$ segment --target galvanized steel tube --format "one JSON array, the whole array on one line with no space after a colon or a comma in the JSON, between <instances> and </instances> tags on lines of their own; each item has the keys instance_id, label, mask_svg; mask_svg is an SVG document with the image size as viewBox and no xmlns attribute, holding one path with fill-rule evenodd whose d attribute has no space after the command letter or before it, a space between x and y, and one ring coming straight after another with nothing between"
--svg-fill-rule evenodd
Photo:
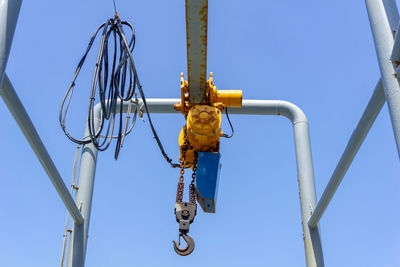
<instances>
[{"instance_id":1,"label":"galvanized steel tube","mask_svg":"<svg viewBox=\"0 0 400 267\"><path fill-rule=\"evenodd\" d=\"M394 33L397 29L399 22L399 14L396 2L394 1L396 0L381 0L383 3L385 11L387 15L387 19L391 29L392 33Z\"/></svg>"},{"instance_id":2,"label":"galvanized steel tube","mask_svg":"<svg viewBox=\"0 0 400 267\"><path fill-rule=\"evenodd\" d=\"M386 101L381 80L379 81L370 100L349 140L347 145L322 195L308 223L311 228L315 228L334 195L342 180L369 131Z\"/></svg>"},{"instance_id":3,"label":"galvanized steel tube","mask_svg":"<svg viewBox=\"0 0 400 267\"><path fill-rule=\"evenodd\" d=\"M85 221L83 225L73 224L72 234L67 261L67 267L83 267L84 265L87 245L90 218L94 185L98 150L96 148L92 143L90 143L83 146L78 177L78 188L76 196L76 202L79 206L83 217ZM100 127L101 111L101 107L98 103L95 108L94 115L94 126L96 130ZM89 133L88 124L87 122L84 134L85 138L89 139Z\"/></svg>"},{"instance_id":4,"label":"galvanized steel tube","mask_svg":"<svg viewBox=\"0 0 400 267\"><path fill-rule=\"evenodd\" d=\"M71 215L74 221L79 224L83 223L83 218L71 195L52 160L25 109L18 97L11 83L6 75L4 75L3 83L0 88L0 94L8 108L28 142L36 156L40 162L53 185L57 191L68 211Z\"/></svg>"},{"instance_id":5,"label":"galvanized steel tube","mask_svg":"<svg viewBox=\"0 0 400 267\"><path fill-rule=\"evenodd\" d=\"M398 153L400 158L400 88L395 69L390 59L391 57L394 43L392 31L388 19L388 14L387 14L382 0L379 1L375 0L365 0L368 13L376 50L378 60L381 73L382 82L391 118L393 130L397 146Z\"/></svg>"},{"instance_id":6,"label":"galvanized steel tube","mask_svg":"<svg viewBox=\"0 0 400 267\"><path fill-rule=\"evenodd\" d=\"M293 125L296 152L297 172L299 187L299 192L301 207L302 221L307 267L316 266L320 267L324 266L323 254L320 236L319 227L312 229L308 227L308 222L316 205L316 196L312 158L308 122L304 113L295 105L284 101L279 101L277 108L277 113L282 115L288 118L292 121Z\"/></svg>"},{"instance_id":7,"label":"galvanized steel tube","mask_svg":"<svg viewBox=\"0 0 400 267\"><path fill-rule=\"evenodd\" d=\"M4 75L9 55L14 34L16 25L18 18L21 5L23 0L0 0L0 84L1 86Z\"/></svg>"}]
</instances>

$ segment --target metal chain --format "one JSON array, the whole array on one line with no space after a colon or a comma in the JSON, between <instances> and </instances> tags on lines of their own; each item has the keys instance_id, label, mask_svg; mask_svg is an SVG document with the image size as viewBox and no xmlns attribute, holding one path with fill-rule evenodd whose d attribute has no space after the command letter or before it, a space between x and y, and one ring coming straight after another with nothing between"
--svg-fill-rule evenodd
<instances>
[{"instance_id":1,"label":"metal chain","mask_svg":"<svg viewBox=\"0 0 400 267\"><path fill-rule=\"evenodd\" d=\"M185 170L184 169L186 162L186 153L188 148L187 133L186 126L185 124L184 131L184 142L182 146L182 156L180 164L180 175L177 189L176 202L182 202L183 198L184 184L184 174Z\"/></svg>"},{"instance_id":2,"label":"metal chain","mask_svg":"<svg viewBox=\"0 0 400 267\"><path fill-rule=\"evenodd\" d=\"M187 129L185 125L184 130L184 142L181 149L182 149L182 155L180 165L180 175L177 189L176 202L182 202L183 198L184 184L184 174L185 170L184 170L186 163L186 153L189 148L189 143L187 139ZM195 182L197 166L198 152L196 151L192 151L194 152L192 180L190 185L189 186L189 199L190 203L195 204L196 202L195 186Z\"/></svg>"},{"instance_id":3,"label":"metal chain","mask_svg":"<svg viewBox=\"0 0 400 267\"><path fill-rule=\"evenodd\" d=\"M180 175L178 185L176 198L175 211L176 219L179 224L179 235L178 242L173 241L175 250L179 255L184 256L189 255L193 251L194 247L194 240L186 234L189 232L189 226L193 221L196 214L197 207L196 203L195 186L195 181L197 165L197 152L191 147L187 138L187 129L185 124L184 129L184 141L181 147L180 170ZM193 167L192 180L189 186L189 202L183 202L184 178L185 167L190 167L190 162L186 162L186 154L189 149L193 150ZM183 237L187 245L184 249L179 248L181 237ZM180 207L178 211L177 206Z\"/></svg>"},{"instance_id":4,"label":"metal chain","mask_svg":"<svg viewBox=\"0 0 400 267\"><path fill-rule=\"evenodd\" d=\"M192 176L192 180L190 185L189 186L189 195L190 203L195 204L196 202L195 185L195 181L197 168L198 152L199 151L194 151L194 155L193 166L192 171L193 169Z\"/></svg>"}]
</instances>

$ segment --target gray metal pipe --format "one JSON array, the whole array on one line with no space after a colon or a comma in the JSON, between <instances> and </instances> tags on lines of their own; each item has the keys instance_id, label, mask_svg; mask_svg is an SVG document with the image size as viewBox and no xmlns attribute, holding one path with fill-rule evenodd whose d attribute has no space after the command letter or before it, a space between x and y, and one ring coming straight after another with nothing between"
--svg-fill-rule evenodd
<instances>
[{"instance_id":1,"label":"gray metal pipe","mask_svg":"<svg viewBox=\"0 0 400 267\"><path fill-rule=\"evenodd\" d=\"M39 136L30 118L18 97L11 83L6 75L4 75L3 83L0 88L0 94L11 113L35 154L62 200L68 211L71 215L74 221L79 224L83 222L83 218L76 205L72 197L64 183L63 180Z\"/></svg>"},{"instance_id":2,"label":"gray metal pipe","mask_svg":"<svg viewBox=\"0 0 400 267\"><path fill-rule=\"evenodd\" d=\"M382 108L386 100L382 84L382 80L379 80L374 92L357 125L333 173L329 182L324 191L321 198L318 203L316 208L308 223L311 228L316 227L344 177L360 147ZM399 15L396 3L392 0L383 0L382 7L386 14L382 23L386 22L392 33L396 30L399 20ZM398 54L400 56L400 36L397 29L396 39L399 47L396 51L396 43L393 49L393 53L392 57L396 59Z\"/></svg>"},{"instance_id":3,"label":"gray metal pipe","mask_svg":"<svg viewBox=\"0 0 400 267\"><path fill-rule=\"evenodd\" d=\"M398 79L396 78L395 69L390 59L392 54L394 43L392 31L388 19L388 15L386 12L385 7L382 1L372 0L365 0L374 41L378 60L381 73L381 77L384 90L391 118L392 126L397 146L398 153L400 158L400 88ZM390 0L390 1L394 2L394 0Z\"/></svg>"},{"instance_id":4,"label":"gray metal pipe","mask_svg":"<svg viewBox=\"0 0 400 267\"><path fill-rule=\"evenodd\" d=\"M396 32L395 39L392 51L391 58L390 58L394 65L400 65L400 33L399 35L400 27L400 23ZM399 72L397 71L396 71L397 73Z\"/></svg>"},{"instance_id":5,"label":"gray metal pipe","mask_svg":"<svg viewBox=\"0 0 400 267\"><path fill-rule=\"evenodd\" d=\"M348 142L348 143L321 197L308 223L308 225L312 228L317 226L322 216L334 195L342 180L364 140L382 108L386 100L381 80L380 80L377 85L372 96Z\"/></svg>"},{"instance_id":6,"label":"gray metal pipe","mask_svg":"<svg viewBox=\"0 0 400 267\"><path fill-rule=\"evenodd\" d=\"M72 230L72 236L69 248L69 252L67 260L67 267L83 267L84 265L87 245L90 218L94 185L98 150L96 148L92 143L90 143L83 146L78 177L78 188L76 196L76 202L79 206L83 217L85 221L84 224L78 225L74 223ZM94 117L94 128L97 130L100 126L100 121L102 113L101 108L99 104L95 106ZM84 134L86 139L89 139L89 131L87 122Z\"/></svg>"},{"instance_id":7,"label":"gray metal pipe","mask_svg":"<svg viewBox=\"0 0 400 267\"><path fill-rule=\"evenodd\" d=\"M0 0L0 26L1 24L0 31L0 84L1 86L4 75L9 55L14 34L16 25L18 19L20 8L23 0Z\"/></svg>"},{"instance_id":8,"label":"gray metal pipe","mask_svg":"<svg viewBox=\"0 0 400 267\"><path fill-rule=\"evenodd\" d=\"M318 227L312 229L308 227L308 222L316 205L316 197L314 179L308 123L306 116L296 105L285 101L275 100L244 100L242 108L230 108L230 114L277 115L281 115L287 117L293 124L298 178L302 219L303 233L305 248L307 267L323 267L324 265L319 229ZM92 200L97 156L97 152L93 145L89 144L84 146L82 154L78 183L79 189L77 197L77 202L81 207L85 223L77 228L73 228L78 230L73 234L67 264L68 267L84 267L85 254L87 243L91 204ZM174 110L173 105L181 101L179 99L147 99L148 108L151 113L180 113ZM97 127L101 117L101 110L98 104L95 109L95 115ZM123 107L123 112L127 112L128 102L124 102ZM89 133L86 125L85 136ZM144 104L139 99L139 107Z\"/></svg>"},{"instance_id":9,"label":"gray metal pipe","mask_svg":"<svg viewBox=\"0 0 400 267\"><path fill-rule=\"evenodd\" d=\"M388 22L390 26L392 32L395 37L394 45L392 50L391 59L394 62L396 62L400 63L400 36L399 32L400 28L399 19L399 14L397 6L395 1L391 0L383 0L384 7L386 12Z\"/></svg>"},{"instance_id":10,"label":"gray metal pipe","mask_svg":"<svg viewBox=\"0 0 400 267\"><path fill-rule=\"evenodd\" d=\"M383 3L385 11L387 15L388 16L386 16L391 29L392 33L395 33L398 27L399 21L399 14L396 2L394 1L396 0L381 0Z\"/></svg>"}]
</instances>

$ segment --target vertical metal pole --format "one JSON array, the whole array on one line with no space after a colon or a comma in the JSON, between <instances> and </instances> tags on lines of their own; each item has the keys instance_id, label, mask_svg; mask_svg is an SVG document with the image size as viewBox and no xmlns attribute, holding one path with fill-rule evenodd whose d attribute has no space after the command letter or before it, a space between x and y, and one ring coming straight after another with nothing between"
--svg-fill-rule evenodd
<instances>
[{"instance_id":1,"label":"vertical metal pole","mask_svg":"<svg viewBox=\"0 0 400 267\"><path fill-rule=\"evenodd\" d=\"M385 10L385 7L382 0L365 0L375 45L377 56L382 77L381 77L391 118L392 125L397 146L398 153L400 158L400 88L395 68L390 60L394 43L392 30L388 21L388 16ZM389 4L389 0L385 1ZM395 4L391 5L395 7Z\"/></svg>"},{"instance_id":2,"label":"vertical metal pole","mask_svg":"<svg viewBox=\"0 0 400 267\"><path fill-rule=\"evenodd\" d=\"M84 224L73 223L72 234L67 261L67 267L84 267L87 244L91 209L97 158L98 151L91 142L83 147L78 179L78 188L76 198L76 204L80 207L81 213L84 219ZM101 110L100 105L97 105L95 109L95 117L94 121L96 130L100 125L100 119ZM85 135L88 139L89 133L88 126L86 123Z\"/></svg>"},{"instance_id":3,"label":"vertical metal pole","mask_svg":"<svg viewBox=\"0 0 400 267\"><path fill-rule=\"evenodd\" d=\"M18 17L22 1L23 0L0 0L0 86L1 86L3 79L13 38Z\"/></svg>"},{"instance_id":4,"label":"vertical metal pole","mask_svg":"<svg viewBox=\"0 0 400 267\"><path fill-rule=\"evenodd\" d=\"M308 125L306 121L301 123L294 124L294 133L296 152L296 156L299 188L303 231L303 237L305 245L306 261L308 267L323 267L324 265L321 241L318 227L313 229L308 227L308 222L316 205L316 194L315 190L314 177L311 154Z\"/></svg>"},{"instance_id":5,"label":"vertical metal pole","mask_svg":"<svg viewBox=\"0 0 400 267\"><path fill-rule=\"evenodd\" d=\"M280 101L282 103L277 107L278 114L281 114L287 117L292 121L294 134L296 153L297 173L298 177L299 191L302 218L303 236L304 241L307 267L324 267L323 253L320 236L319 227L311 228L308 226L308 222L316 205L316 192L315 188L313 167L308 122L304 113L295 105L284 101Z\"/></svg>"}]
</instances>

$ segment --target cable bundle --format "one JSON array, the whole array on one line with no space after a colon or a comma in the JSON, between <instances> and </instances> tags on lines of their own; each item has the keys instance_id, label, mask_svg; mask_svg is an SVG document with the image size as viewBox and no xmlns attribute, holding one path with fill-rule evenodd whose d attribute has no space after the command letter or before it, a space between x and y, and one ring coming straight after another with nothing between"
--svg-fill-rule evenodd
<instances>
[{"instance_id":1,"label":"cable bundle","mask_svg":"<svg viewBox=\"0 0 400 267\"><path fill-rule=\"evenodd\" d=\"M134 28L128 21L121 21L117 15L102 24L95 32L91 38L87 48L77 67L71 83L67 90L60 107L59 116L60 125L66 136L72 141L78 144L85 144L92 143L100 151L106 150L110 145L113 139L117 139L114 158L117 159L125 137L131 132L135 124L137 113L137 107L138 101L136 97L136 88L138 89L155 139L164 157L172 167L179 167L179 164L173 163L165 152L151 120L146 101L136 70L132 54L135 44L135 33ZM67 131L65 121L75 86L75 82L90 50L100 30L102 32L99 50L92 80L87 120L89 135L81 139L76 139ZM98 91L101 107L101 117L100 126L96 129L94 118L94 112L96 89ZM125 119L123 117L123 101L129 101L127 115ZM130 121L131 104L136 101L134 115L132 121ZM131 32L131 37L128 43L123 27L124 26ZM109 43L111 40L113 51L109 53L110 48Z\"/></svg>"}]
</instances>

